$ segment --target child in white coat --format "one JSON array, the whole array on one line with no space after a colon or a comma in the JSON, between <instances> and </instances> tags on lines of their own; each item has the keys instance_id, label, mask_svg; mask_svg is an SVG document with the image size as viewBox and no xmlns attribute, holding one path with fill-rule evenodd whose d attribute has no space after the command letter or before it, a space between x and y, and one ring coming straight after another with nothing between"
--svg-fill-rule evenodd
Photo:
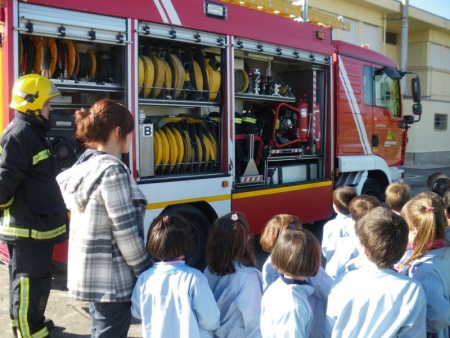
<instances>
[{"instance_id":1,"label":"child in white coat","mask_svg":"<svg viewBox=\"0 0 450 338\"><path fill-rule=\"evenodd\" d=\"M206 278L201 272L184 264L183 258L193 249L193 242L190 236L190 227L186 220L180 216L174 215L172 216L159 216L152 223L147 240L147 249L151 255L157 262L154 266L140 275L132 295L132 313L134 317L142 320L142 331L143 337L151 338L158 337L213 337L213 331L219 327L220 321L220 313Z\"/></svg>"},{"instance_id":2,"label":"child in white coat","mask_svg":"<svg viewBox=\"0 0 450 338\"><path fill-rule=\"evenodd\" d=\"M262 298L261 323L261 332L263 337L323 337L323 325L321 335L312 334L314 319L314 313L310 302L315 289L307 282L306 277L316 276L321 264L321 255L320 244L311 232L301 229L288 228L281 234L276 243L271 254L273 267L282 275L268 287Z\"/></svg>"},{"instance_id":3,"label":"child in white coat","mask_svg":"<svg viewBox=\"0 0 450 338\"><path fill-rule=\"evenodd\" d=\"M405 251L408 240L408 227L404 219L383 207L375 207L355 223L356 234L360 242L362 250L361 254L367 257L363 265L354 270L339 276L332 287L328 300L326 335L332 337L414 337L418 338L426 337L425 317L426 311L426 303L424 291L420 284L416 281L395 271L392 267L402 256Z\"/></svg>"},{"instance_id":4,"label":"child in white coat","mask_svg":"<svg viewBox=\"0 0 450 338\"><path fill-rule=\"evenodd\" d=\"M344 273L349 270L352 270L358 267L365 259L364 255L360 255L360 247L355 232L355 225L349 232L348 236L341 238L339 242L334 256L331 262L327 266L326 272L334 279L339 275ZM354 197L350 203L349 208L352 218L355 223L371 210L382 205L381 203L376 197L364 194Z\"/></svg>"},{"instance_id":5,"label":"child in white coat","mask_svg":"<svg viewBox=\"0 0 450 338\"><path fill-rule=\"evenodd\" d=\"M204 271L220 310L220 328L214 331L215 337L224 337L235 338L246 337L250 338L261 337L260 328L260 320L262 289L261 273L256 269L257 263L248 223L244 215L237 213L229 213L219 218L214 224L206 245L206 255L207 267Z\"/></svg>"},{"instance_id":6,"label":"child in white coat","mask_svg":"<svg viewBox=\"0 0 450 338\"><path fill-rule=\"evenodd\" d=\"M342 186L337 188L333 191L332 196L333 206L334 210L337 214L335 218L327 222L323 227L322 250L323 255L327 263L330 262L335 252L340 239L349 235L349 231L352 231L354 224L349 211L349 205L352 199L357 196L356 190L349 186Z\"/></svg>"},{"instance_id":7,"label":"child in white coat","mask_svg":"<svg viewBox=\"0 0 450 338\"><path fill-rule=\"evenodd\" d=\"M325 317L328 296L333 280L325 271L321 266L316 275L308 277L305 280L314 288L314 292L309 299L314 315L314 322L311 334L311 337L323 338L326 316ZM297 216L286 214L279 214L270 219L266 225L261 236L260 243L263 250L267 252L271 253L280 235L287 230L298 229L302 229L302 222ZM262 268L263 288L265 290L282 275L273 267L271 255L270 254Z\"/></svg>"},{"instance_id":8,"label":"child in white coat","mask_svg":"<svg viewBox=\"0 0 450 338\"><path fill-rule=\"evenodd\" d=\"M424 196L416 196L403 207L401 214L408 224L409 228L409 242L411 249L405 254L404 259L399 266L400 271L420 282L424 289L427 302L426 322L428 337L449 337L450 330L450 247L445 238L445 231L447 227L447 221L443 205L439 200Z\"/></svg>"}]
</instances>

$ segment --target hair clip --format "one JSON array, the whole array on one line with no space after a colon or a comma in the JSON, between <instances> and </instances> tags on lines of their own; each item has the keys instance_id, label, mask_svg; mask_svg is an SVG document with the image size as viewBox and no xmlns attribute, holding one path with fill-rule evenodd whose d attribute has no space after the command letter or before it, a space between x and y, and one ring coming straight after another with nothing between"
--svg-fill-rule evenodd
<instances>
[{"instance_id":1,"label":"hair clip","mask_svg":"<svg viewBox=\"0 0 450 338\"><path fill-rule=\"evenodd\" d=\"M434 207L430 206L426 208L426 211L434 211Z\"/></svg>"},{"instance_id":2,"label":"hair clip","mask_svg":"<svg viewBox=\"0 0 450 338\"><path fill-rule=\"evenodd\" d=\"M239 219L238 215L235 213L231 215L231 220L236 221Z\"/></svg>"},{"instance_id":3,"label":"hair clip","mask_svg":"<svg viewBox=\"0 0 450 338\"><path fill-rule=\"evenodd\" d=\"M296 224L294 223L289 223L288 226L290 228L296 228Z\"/></svg>"}]
</instances>

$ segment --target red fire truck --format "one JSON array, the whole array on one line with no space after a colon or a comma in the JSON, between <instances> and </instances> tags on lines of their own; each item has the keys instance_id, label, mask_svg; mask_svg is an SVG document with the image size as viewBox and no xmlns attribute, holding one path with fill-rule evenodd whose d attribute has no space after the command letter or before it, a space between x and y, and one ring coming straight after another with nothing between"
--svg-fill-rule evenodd
<instances>
[{"instance_id":1,"label":"red fire truck","mask_svg":"<svg viewBox=\"0 0 450 338\"><path fill-rule=\"evenodd\" d=\"M353 184L359 193L369 193L382 199L385 187L391 182L402 179L408 125L419 120L403 114L401 79L404 75L393 60L376 52L346 43L331 41L331 29L239 5L238 1L180 0L136 0L129 3L101 0L94 1L76 0L2 0L0 35L1 90L0 107L3 113L0 126L2 131L13 117L13 111L8 107L12 85L19 76L30 73L39 73L49 77L63 94L52 102L52 129L48 137L63 170L73 164L84 148L74 137L73 111L82 107L88 108L98 99L108 97L125 104L134 115L136 126L130 153L124 158L148 200L145 224L147 228L153 218L160 214L182 213L191 223L198 245L188 262L195 264L202 260L204 246L210 225L217 217L231 211L240 211L246 215L255 234L260 233L266 221L277 213L297 214L305 224L329 218L332 212L331 193L336 186ZM413 113L420 116L420 82L412 77ZM56 259L65 260L65 249L63 245L56 254Z\"/></svg>"}]
</instances>

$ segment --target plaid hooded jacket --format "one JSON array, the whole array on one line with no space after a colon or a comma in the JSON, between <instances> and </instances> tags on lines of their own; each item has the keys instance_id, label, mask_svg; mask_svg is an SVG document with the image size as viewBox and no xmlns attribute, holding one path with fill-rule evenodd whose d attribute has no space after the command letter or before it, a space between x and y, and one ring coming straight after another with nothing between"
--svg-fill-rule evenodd
<instances>
[{"instance_id":1,"label":"plaid hooded jacket","mask_svg":"<svg viewBox=\"0 0 450 338\"><path fill-rule=\"evenodd\" d=\"M93 150L87 150L74 166L60 174L57 179L67 207L71 212L70 232L69 237L68 282L69 296L76 300L92 302L112 302L129 301L137 276L152 265L152 261L145 248L143 237L143 218L147 201L129 172L124 163L114 156Z\"/></svg>"}]
</instances>

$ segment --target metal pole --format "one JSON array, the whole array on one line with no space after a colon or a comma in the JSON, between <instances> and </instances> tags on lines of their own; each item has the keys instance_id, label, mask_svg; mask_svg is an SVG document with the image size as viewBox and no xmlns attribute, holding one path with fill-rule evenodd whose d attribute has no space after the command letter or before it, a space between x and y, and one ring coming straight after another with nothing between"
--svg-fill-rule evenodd
<instances>
[{"instance_id":1,"label":"metal pole","mask_svg":"<svg viewBox=\"0 0 450 338\"><path fill-rule=\"evenodd\" d=\"M304 0L303 9L303 18L302 16L303 22L307 22L308 20L308 0Z\"/></svg>"},{"instance_id":2,"label":"metal pole","mask_svg":"<svg viewBox=\"0 0 450 338\"><path fill-rule=\"evenodd\" d=\"M408 51L408 47L409 13L409 0L401 0L402 5L401 6L402 15L401 16L401 50L400 71L407 71L407 62L408 58L407 55ZM403 92L404 94L406 89L405 85L406 83L406 78L403 76L401 86L402 84Z\"/></svg>"}]
</instances>

